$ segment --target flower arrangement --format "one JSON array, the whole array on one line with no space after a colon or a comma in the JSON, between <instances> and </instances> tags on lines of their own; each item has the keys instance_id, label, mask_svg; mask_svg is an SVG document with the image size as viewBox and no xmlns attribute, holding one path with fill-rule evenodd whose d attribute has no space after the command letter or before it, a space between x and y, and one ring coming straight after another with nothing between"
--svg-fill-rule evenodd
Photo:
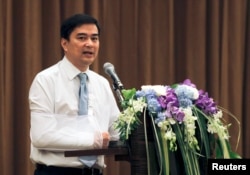
<instances>
[{"instance_id":1,"label":"flower arrangement","mask_svg":"<svg viewBox=\"0 0 250 175\"><path fill-rule=\"evenodd\" d=\"M241 158L237 153L233 152L229 143L229 134L228 129L231 124L225 124L223 117L223 113L227 113L235 119L239 123L235 116L216 104L213 99L209 97L208 93L202 90L198 90L195 85L188 79L184 81L184 82L170 86L163 86L159 85L151 86L142 86L140 91L135 89L136 88L122 90L124 100L121 105L123 109L114 126L120 130L121 140L125 141L129 139L130 134L141 124L140 116L145 115L151 118L154 128L154 133L158 147L156 147L158 154L159 174L167 175L170 174L170 152L179 152L183 161L185 174L190 175L197 175L202 174L200 159L205 157L205 161L210 158ZM238 140L240 135L239 133Z\"/></svg>"}]
</instances>

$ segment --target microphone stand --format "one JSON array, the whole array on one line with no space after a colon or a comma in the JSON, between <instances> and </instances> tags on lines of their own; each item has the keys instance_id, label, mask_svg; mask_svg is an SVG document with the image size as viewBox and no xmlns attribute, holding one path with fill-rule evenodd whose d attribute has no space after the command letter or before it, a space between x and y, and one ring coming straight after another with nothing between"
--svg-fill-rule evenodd
<instances>
[{"instance_id":1,"label":"microphone stand","mask_svg":"<svg viewBox=\"0 0 250 175\"><path fill-rule=\"evenodd\" d=\"M113 84L113 88L116 93L117 96L120 102L121 103L122 103L124 99L121 92L124 88L122 84L119 82L118 83L114 82Z\"/></svg>"}]
</instances>

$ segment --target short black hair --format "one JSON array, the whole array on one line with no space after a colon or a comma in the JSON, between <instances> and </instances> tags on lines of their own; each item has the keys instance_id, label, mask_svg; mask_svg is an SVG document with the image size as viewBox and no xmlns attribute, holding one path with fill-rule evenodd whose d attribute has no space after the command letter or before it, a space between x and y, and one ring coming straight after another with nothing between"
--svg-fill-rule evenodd
<instances>
[{"instance_id":1,"label":"short black hair","mask_svg":"<svg viewBox=\"0 0 250 175\"><path fill-rule=\"evenodd\" d=\"M69 40L69 37L73 30L77 27L83 24L94 24L96 25L98 30L98 34L100 35L100 27L97 20L93 17L89 15L85 14L75 14L64 21L61 26L60 32L61 38L63 38Z\"/></svg>"}]
</instances>

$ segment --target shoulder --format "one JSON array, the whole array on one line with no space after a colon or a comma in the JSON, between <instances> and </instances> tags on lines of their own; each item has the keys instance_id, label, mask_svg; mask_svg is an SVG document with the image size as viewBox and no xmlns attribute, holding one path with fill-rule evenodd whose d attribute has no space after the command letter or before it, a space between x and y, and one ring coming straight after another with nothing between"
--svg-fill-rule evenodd
<instances>
[{"instance_id":1,"label":"shoulder","mask_svg":"<svg viewBox=\"0 0 250 175\"><path fill-rule=\"evenodd\" d=\"M35 77L35 79L50 79L57 78L58 74L59 76L60 71L59 66L61 62L60 60L59 62L43 70L38 73L37 74Z\"/></svg>"},{"instance_id":2,"label":"shoulder","mask_svg":"<svg viewBox=\"0 0 250 175\"><path fill-rule=\"evenodd\" d=\"M96 83L97 81L98 84L103 83L101 84L109 85L109 81L103 76L91 70L89 70L89 74L91 81Z\"/></svg>"},{"instance_id":3,"label":"shoulder","mask_svg":"<svg viewBox=\"0 0 250 175\"><path fill-rule=\"evenodd\" d=\"M31 86L35 86L33 85L40 86L50 86L50 87L54 85L55 81L57 80L60 75L60 72L59 65L61 61L59 61L59 62L43 70L36 74L35 78L33 79L32 84Z\"/></svg>"}]
</instances>

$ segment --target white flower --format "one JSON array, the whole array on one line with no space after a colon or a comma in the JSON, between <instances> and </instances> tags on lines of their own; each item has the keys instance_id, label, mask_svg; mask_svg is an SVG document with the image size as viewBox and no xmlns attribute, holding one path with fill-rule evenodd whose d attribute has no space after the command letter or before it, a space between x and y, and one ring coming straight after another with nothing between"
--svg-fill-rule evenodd
<instances>
[{"instance_id":1,"label":"white flower","mask_svg":"<svg viewBox=\"0 0 250 175\"><path fill-rule=\"evenodd\" d=\"M197 119L197 117L195 116L193 116L191 108L186 108L181 110L184 112L185 116L183 121L185 128L184 132L185 136L185 139L184 139L188 144L190 147L190 148L199 150L198 142L195 136L195 128L196 130L195 122Z\"/></svg>"},{"instance_id":2,"label":"white flower","mask_svg":"<svg viewBox=\"0 0 250 175\"><path fill-rule=\"evenodd\" d=\"M165 134L164 137L165 139L171 141L175 142L176 140L176 135L172 130L168 130Z\"/></svg>"},{"instance_id":3,"label":"white flower","mask_svg":"<svg viewBox=\"0 0 250 175\"><path fill-rule=\"evenodd\" d=\"M194 100L198 99L199 95L199 91L195 88L191 87L193 90L193 98Z\"/></svg>"},{"instance_id":4,"label":"white flower","mask_svg":"<svg viewBox=\"0 0 250 175\"><path fill-rule=\"evenodd\" d=\"M185 116L193 116L193 113L191 108L189 107L187 108L182 108L183 113L184 111ZM185 119L185 118L184 117L184 119Z\"/></svg>"},{"instance_id":5,"label":"white flower","mask_svg":"<svg viewBox=\"0 0 250 175\"><path fill-rule=\"evenodd\" d=\"M212 133L217 133L219 135L223 138L225 139L229 139L229 135L228 130L229 125L224 126L219 117L220 117L220 112L217 117L216 115L216 118L213 118L209 119L207 126L207 130L208 132L214 134Z\"/></svg>"},{"instance_id":6,"label":"white flower","mask_svg":"<svg viewBox=\"0 0 250 175\"><path fill-rule=\"evenodd\" d=\"M165 129L166 131L169 125L170 125L168 121L166 120L158 123L158 127L165 131Z\"/></svg>"},{"instance_id":7,"label":"white flower","mask_svg":"<svg viewBox=\"0 0 250 175\"><path fill-rule=\"evenodd\" d=\"M171 118L168 118L167 121L172 125L176 124L177 123L175 119Z\"/></svg>"},{"instance_id":8,"label":"white flower","mask_svg":"<svg viewBox=\"0 0 250 175\"><path fill-rule=\"evenodd\" d=\"M221 110L220 110L215 114L212 116L216 119L218 119L222 118L223 114Z\"/></svg>"},{"instance_id":9,"label":"white flower","mask_svg":"<svg viewBox=\"0 0 250 175\"><path fill-rule=\"evenodd\" d=\"M157 126L160 128L164 127L163 126L163 122L158 122Z\"/></svg>"},{"instance_id":10,"label":"white flower","mask_svg":"<svg viewBox=\"0 0 250 175\"><path fill-rule=\"evenodd\" d=\"M143 110L147 105L147 104L144 99L145 98L140 97L142 98L138 98L137 100L131 99L130 98L129 105L131 105L135 113L140 112L144 111Z\"/></svg>"},{"instance_id":11,"label":"white flower","mask_svg":"<svg viewBox=\"0 0 250 175\"><path fill-rule=\"evenodd\" d=\"M166 86L160 85L145 85L141 86L141 88L143 91L148 90L154 90L155 91L157 96L161 96L162 94L162 96L166 95Z\"/></svg>"},{"instance_id":12,"label":"white flower","mask_svg":"<svg viewBox=\"0 0 250 175\"><path fill-rule=\"evenodd\" d=\"M172 130L171 126L168 126L167 130L165 131L164 138L165 140L169 141L169 147L170 145L169 149L172 151L176 151L177 149L176 139L176 135Z\"/></svg>"},{"instance_id":13,"label":"white flower","mask_svg":"<svg viewBox=\"0 0 250 175\"><path fill-rule=\"evenodd\" d=\"M194 100L198 99L199 95L199 93L197 89L193 87L189 86L186 85L187 89L193 93L192 99Z\"/></svg>"}]
</instances>

